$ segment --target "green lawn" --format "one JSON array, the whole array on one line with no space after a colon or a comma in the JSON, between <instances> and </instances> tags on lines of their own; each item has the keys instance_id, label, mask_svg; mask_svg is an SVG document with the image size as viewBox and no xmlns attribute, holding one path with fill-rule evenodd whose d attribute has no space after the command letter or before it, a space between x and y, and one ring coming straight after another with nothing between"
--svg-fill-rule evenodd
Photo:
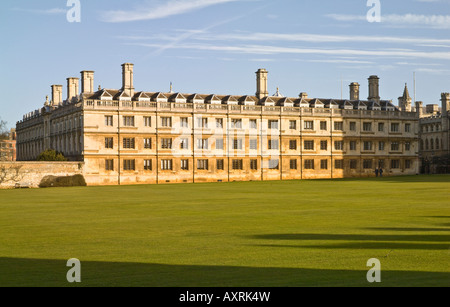
<instances>
[{"instance_id":1,"label":"green lawn","mask_svg":"<svg viewBox=\"0 0 450 307\"><path fill-rule=\"evenodd\" d=\"M0 191L0 286L75 286L66 282L66 263L69 258L78 258L81 262L82 286L294 286L450 286L450 175L387 178L272 182L246 182L198 184L6 190ZM381 262L381 284L369 284L366 279L369 258L378 258Z\"/></svg>"}]
</instances>

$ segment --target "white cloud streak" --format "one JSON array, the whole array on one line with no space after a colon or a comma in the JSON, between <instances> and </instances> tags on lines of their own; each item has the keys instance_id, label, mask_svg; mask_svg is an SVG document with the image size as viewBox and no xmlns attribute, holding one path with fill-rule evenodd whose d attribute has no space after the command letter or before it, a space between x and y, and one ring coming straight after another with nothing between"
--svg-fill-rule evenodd
<instances>
[{"instance_id":1,"label":"white cloud streak","mask_svg":"<svg viewBox=\"0 0 450 307\"><path fill-rule=\"evenodd\" d=\"M204 29L200 31L183 30L192 34L191 37L197 40L202 41L259 41L263 42L272 41L297 42L316 43L351 43L355 42L364 43L379 43L402 44L413 44L425 46L437 46L444 47L448 44L450 44L450 39L443 39L423 38L419 37L413 38L393 36L369 36L347 35L325 35L317 34L295 33L288 34L278 33L243 33L221 34L211 34ZM123 36L117 37L123 39L141 41L157 39L170 41L175 39L172 35L159 35L143 36Z\"/></svg>"},{"instance_id":2,"label":"white cloud streak","mask_svg":"<svg viewBox=\"0 0 450 307\"><path fill-rule=\"evenodd\" d=\"M35 14L48 15L66 14L68 10L60 8L40 9L26 9L15 7L17 8L12 8L11 10L15 11L31 13Z\"/></svg>"},{"instance_id":3,"label":"white cloud streak","mask_svg":"<svg viewBox=\"0 0 450 307\"><path fill-rule=\"evenodd\" d=\"M387 24L391 26L408 27L414 26L415 27L420 27L438 29L450 29L450 15L430 15L408 14L398 15L400 14L383 14L381 17L381 23ZM357 15L333 14L329 14L325 16L338 21L352 22L355 21L367 21L366 16Z\"/></svg>"},{"instance_id":4,"label":"white cloud streak","mask_svg":"<svg viewBox=\"0 0 450 307\"><path fill-rule=\"evenodd\" d=\"M379 57L402 58L415 58L439 60L450 60L450 52L426 52L411 50L367 50L345 49L328 49L306 48L285 47L262 45L248 45L234 46L218 45L196 44L191 43L189 44L174 45L169 48L209 51L214 51L232 53L259 55L305 54L337 56L356 56ZM167 46L158 44L134 43L129 44L153 48L159 48L163 47L167 49Z\"/></svg>"},{"instance_id":5,"label":"white cloud streak","mask_svg":"<svg viewBox=\"0 0 450 307\"><path fill-rule=\"evenodd\" d=\"M187 13L214 5L239 1L241 0L169 0L171 1L160 2L156 5L147 5L128 11L119 10L106 12L101 15L101 20L105 22L117 23L124 22L128 22L146 20L152 20L166 18L172 16L179 15Z\"/></svg>"}]
</instances>

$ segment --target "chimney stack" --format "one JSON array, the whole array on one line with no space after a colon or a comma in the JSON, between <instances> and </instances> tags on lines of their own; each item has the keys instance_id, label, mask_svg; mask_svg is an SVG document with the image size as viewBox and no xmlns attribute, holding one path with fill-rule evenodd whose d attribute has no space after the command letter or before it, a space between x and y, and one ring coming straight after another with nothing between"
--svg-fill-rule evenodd
<instances>
[{"instance_id":1,"label":"chimney stack","mask_svg":"<svg viewBox=\"0 0 450 307\"><path fill-rule=\"evenodd\" d=\"M268 71L265 69L260 69L256 72L257 76L257 90L256 94L257 98L261 100L262 98L267 97L269 96L268 89L268 81L267 83L268 77Z\"/></svg>"},{"instance_id":2,"label":"chimney stack","mask_svg":"<svg viewBox=\"0 0 450 307\"><path fill-rule=\"evenodd\" d=\"M352 101L356 101L360 100L360 84L356 82L352 82L354 83L351 83L349 87L350 87L350 100Z\"/></svg>"},{"instance_id":3,"label":"chimney stack","mask_svg":"<svg viewBox=\"0 0 450 307\"><path fill-rule=\"evenodd\" d=\"M82 90L81 88L82 94L89 93L93 93L94 91L94 71L82 71L81 74L81 82Z\"/></svg>"},{"instance_id":4,"label":"chimney stack","mask_svg":"<svg viewBox=\"0 0 450 307\"><path fill-rule=\"evenodd\" d=\"M441 113L445 116L446 116L448 111L449 111L450 107L450 93L442 93L441 96L442 108Z\"/></svg>"},{"instance_id":5,"label":"chimney stack","mask_svg":"<svg viewBox=\"0 0 450 307\"><path fill-rule=\"evenodd\" d=\"M122 91L129 95L131 97L135 96L134 95L133 76L133 74L134 64L129 63L126 63L122 64L122 81L123 79L122 86Z\"/></svg>"},{"instance_id":6,"label":"chimney stack","mask_svg":"<svg viewBox=\"0 0 450 307\"><path fill-rule=\"evenodd\" d=\"M380 102L379 89L379 80L380 80L378 76L377 76L374 75L369 77L369 95L368 99L369 101L373 101Z\"/></svg>"},{"instance_id":7,"label":"chimney stack","mask_svg":"<svg viewBox=\"0 0 450 307\"><path fill-rule=\"evenodd\" d=\"M299 96L301 100L304 99L308 99L308 94L305 92L301 92L299 95Z\"/></svg>"},{"instance_id":8,"label":"chimney stack","mask_svg":"<svg viewBox=\"0 0 450 307\"><path fill-rule=\"evenodd\" d=\"M61 105L62 103L62 90L63 86L61 85L53 85L51 86L52 90L52 100L51 105L56 107Z\"/></svg>"},{"instance_id":9,"label":"chimney stack","mask_svg":"<svg viewBox=\"0 0 450 307\"><path fill-rule=\"evenodd\" d=\"M419 119L422 118L423 114L423 102L421 101L416 101L416 112Z\"/></svg>"},{"instance_id":10,"label":"chimney stack","mask_svg":"<svg viewBox=\"0 0 450 307\"><path fill-rule=\"evenodd\" d=\"M67 78L67 102L70 103L73 99L77 97L79 93L79 78L70 77L72 78Z\"/></svg>"}]
</instances>

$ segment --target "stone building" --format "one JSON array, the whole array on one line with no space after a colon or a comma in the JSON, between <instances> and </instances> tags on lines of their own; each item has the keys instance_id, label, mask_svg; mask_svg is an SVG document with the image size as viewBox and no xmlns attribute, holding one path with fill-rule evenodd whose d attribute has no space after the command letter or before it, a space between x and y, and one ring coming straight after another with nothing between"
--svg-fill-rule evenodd
<instances>
[{"instance_id":1,"label":"stone building","mask_svg":"<svg viewBox=\"0 0 450 307\"><path fill-rule=\"evenodd\" d=\"M358 82L351 83L349 100L310 98L303 92L297 97L285 97L277 90L276 95L268 95L268 71L262 68L256 72L256 94L243 96L208 94L136 91L133 84L133 64L125 63L122 67L122 89L94 88L94 71L81 71L81 78L67 78L67 100L62 100L62 85L52 85L52 100L47 99L43 108L28 114L17 124L18 160L34 160L40 152L50 148L60 151L71 161L84 161L84 176L89 185L99 185L192 182L215 182L360 177L375 176L375 169L381 167L388 176L417 174L419 170L418 151L419 129L417 113L406 107L399 109L390 101L379 99L379 79L376 75L369 78L369 98L361 101ZM81 80L81 94L78 88Z\"/></svg>"},{"instance_id":2,"label":"stone building","mask_svg":"<svg viewBox=\"0 0 450 307\"><path fill-rule=\"evenodd\" d=\"M0 140L0 161L10 161L8 162L16 161L16 133L15 129L11 129L8 139Z\"/></svg>"},{"instance_id":3,"label":"stone building","mask_svg":"<svg viewBox=\"0 0 450 307\"><path fill-rule=\"evenodd\" d=\"M450 116L449 112L450 104L450 93L441 93L441 100L442 106L440 111L438 105L428 105L424 112L421 101L417 103L420 110L420 158L422 166L420 170L424 173L450 173Z\"/></svg>"}]
</instances>

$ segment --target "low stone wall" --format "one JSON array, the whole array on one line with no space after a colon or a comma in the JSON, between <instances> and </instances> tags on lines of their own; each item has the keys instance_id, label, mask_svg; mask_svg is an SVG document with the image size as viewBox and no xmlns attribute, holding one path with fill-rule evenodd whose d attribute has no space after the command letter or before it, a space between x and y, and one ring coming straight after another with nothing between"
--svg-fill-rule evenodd
<instances>
[{"instance_id":1,"label":"low stone wall","mask_svg":"<svg viewBox=\"0 0 450 307\"><path fill-rule=\"evenodd\" d=\"M24 187L37 188L42 181L46 176L65 177L77 175L83 175L84 162L0 162L0 189L5 189L17 187Z\"/></svg>"}]
</instances>

